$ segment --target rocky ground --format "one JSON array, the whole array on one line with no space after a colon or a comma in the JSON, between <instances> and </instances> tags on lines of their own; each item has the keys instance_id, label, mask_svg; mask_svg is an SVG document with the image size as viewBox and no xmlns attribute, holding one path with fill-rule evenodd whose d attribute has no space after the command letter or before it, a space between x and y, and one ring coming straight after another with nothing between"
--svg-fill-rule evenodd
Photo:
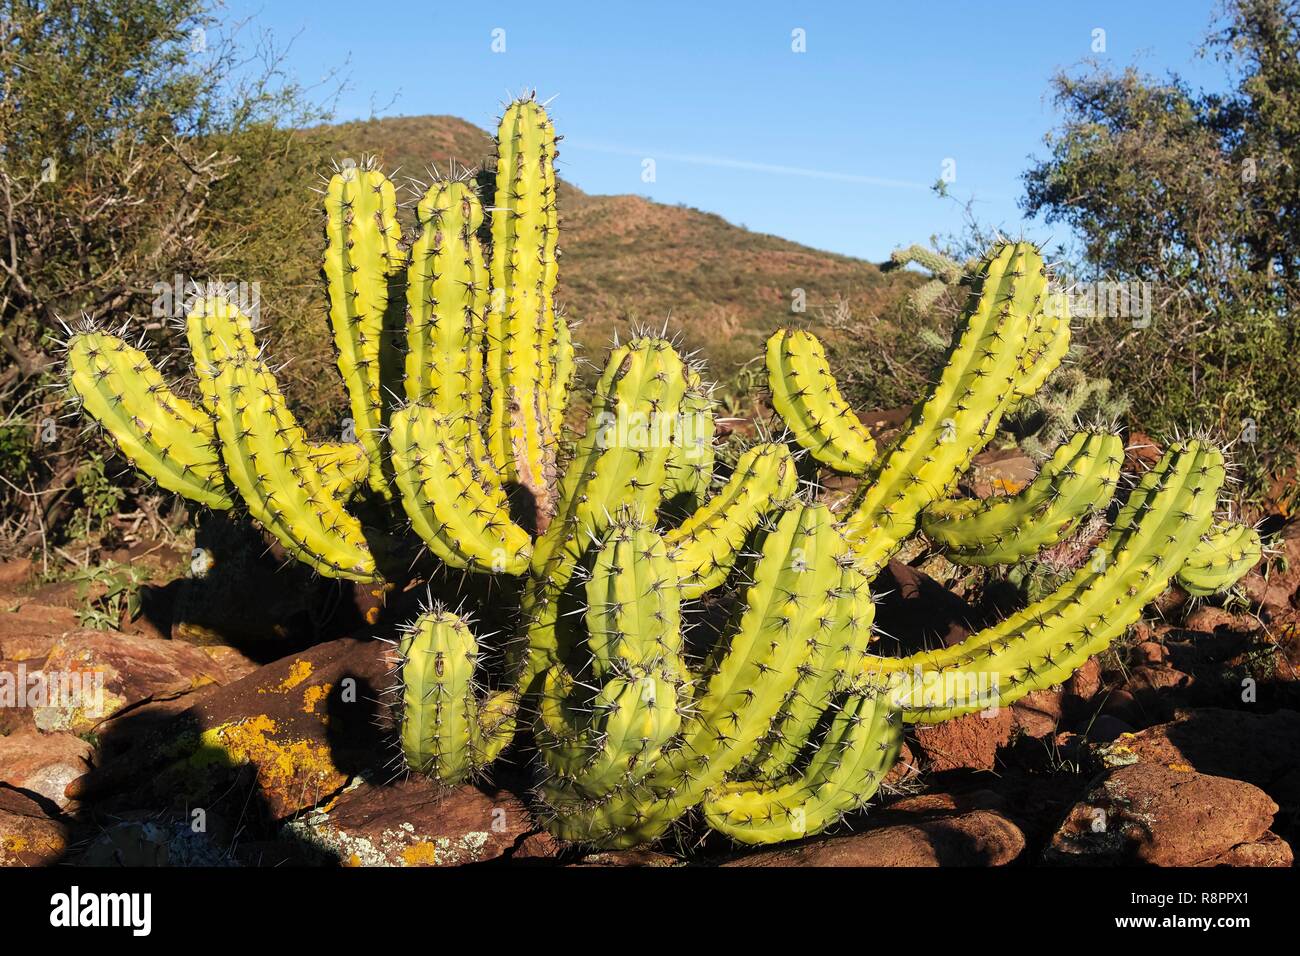
<instances>
[{"instance_id":1,"label":"rocky ground","mask_svg":"<svg viewBox=\"0 0 1300 956\"><path fill-rule=\"evenodd\" d=\"M375 865L904 866L1097 865L1290 866L1300 833L1300 523L1281 530L1280 554L1243 581L1248 606L1230 611L1168 592L1150 620L1058 688L1038 692L992 716L975 715L910 732L906 751L877 804L830 835L768 850L739 852L720 838L686 831L654 850L594 854L556 844L530 818L527 757L509 754L489 784L442 792L426 780L396 775L384 690L392 684L386 626L367 626L378 596L340 601L337 588L235 557L200 581L181 576L189 556L153 550L160 584L144 589L141 615L118 631L89 630L78 623L87 596L71 584L34 586L28 562L0 565L0 673L103 672L105 713L36 704L0 707L0 865ZM879 621L890 634L953 642L1006 610L993 593L974 603L922 561L890 566ZM1020 461L989 456L977 483L1015 482ZM421 595L388 595L390 620Z\"/></svg>"}]
</instances>

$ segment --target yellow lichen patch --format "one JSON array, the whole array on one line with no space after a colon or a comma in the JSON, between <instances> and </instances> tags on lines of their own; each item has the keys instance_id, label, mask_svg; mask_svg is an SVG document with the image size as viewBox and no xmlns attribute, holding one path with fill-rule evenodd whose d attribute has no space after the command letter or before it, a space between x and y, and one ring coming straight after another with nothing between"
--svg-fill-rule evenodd
<instances>
[{"instance_id":1,"label":"yellow lichen patch","mask_svg":"<svg viewBox=\"0 0 1300 956\"><path fill-rule=\"evenodd\" d=\"M291 690L299 685L309 678L313 671L313 665L308 660L296 659L291 666L289 673L278 685L270 688L259 688L258 693L266 693L270 692L281 693Z\"/></svg>"},{"instance_id":2,"label":"yellow lichen patch","mask_svg":"<svg viewBox=\"0 0 1300 956\"><path fill-rule=\"evenodd\" d=\"M1178 772L1189 773L1195 772L1194 768L1188 764L1178 763L1171 763L1167 765L1168 769L1173 770Z\"/></svg>"},{"instance_id":3,"label":"yellow lichen patch","mask_svg":"<svg viewBox=\"0 0 1300 956\"><path fill-rule=\"evenodd\" d=\"M304 703L303 712L309 714L315 714L318 705L327 698L332 689L333 685L328 683L320 685L314 685L305 689L303 697Z\"/></svg>"},{"instance_id":4,"label":"yellow lichen patch","mask_svg":"<svg viewBox=\"0 0 1300 956\"><path fill-rule=\"evenodd\" d=\"M438 866L437 847L432 842L420 842L405 848L401 853L401 859L404 866Z\"/></svg>"},{"instance_id":5,"label":"yellow lichen patch","mask_svg":"<svg viewBox=\"0 0 1300 956\"><path fill-rule=\"evenodd\" d=\"M994 490L1002 494L1009 495L1014 495L1020 492L1026 485L1026 483L1015 479L1000 478L996 478L992 483Z\"/></svg>"},{"instance_id":6,"label":"yellow lichen patch","mask_svg":"<svg viewBox=\"0 0 1300 956\"><path fill-rule=\"evenodd\" d=\"M248 718L223 724L202 733L199 748L189 761L195 767L252 765L256 767L258 783L264 794L283 804L312 805L323 794L337 789L346 783L347 777L332 763L328 746L305 739L275 739L279 727L274 719L263 713Z\"/></svg>"}]
</instances>

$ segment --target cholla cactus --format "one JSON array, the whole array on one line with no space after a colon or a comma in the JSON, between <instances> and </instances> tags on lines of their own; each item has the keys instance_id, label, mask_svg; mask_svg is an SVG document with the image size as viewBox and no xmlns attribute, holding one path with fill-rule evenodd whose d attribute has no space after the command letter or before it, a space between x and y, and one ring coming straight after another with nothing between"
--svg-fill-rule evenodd
<instances>
[{"instance_id":1,"label":"cholla cactus","mask_svg":"<svg viewBox=\"0 0 1300 956\"><path fill-rule=\"evenodd\" d=\"M584 435L561 457L560 437L575 362L569 329L554 305L557 253L554 164L556 137L543 109L530 98L510 104L501 123L489 253L479 246L484 209L467 181L436 181L419 199L415 240L401 241L392 184L373 167L342 168L326 189L328 311L358 442L313 443L294 419L244 315L219 296L198 301L185 321L199 386L197 404L172 392L142 352L107 331L79 331L68 344L70 387L128 457L164 487L214 510L240 506L293 555L326 577L380 582L387 563L349 506L357 495L400 516L441 564L470 572L521 577L520 630L489 693L472 624L435 603L398 636L400 743L406 767L448 785L475 777L509 744L517 723L530 723L538 750L540 818L567 840L625 846L656 839L691 811L738 842L770 843L820 831L873 796L899 751L903 720L932 721L1002 703L1059 680L1113 639L1174 576L1203 591L1231 584L1258 552L1253 532L1214 521L1223 458L1203 441L1178 444L1138 483L1091 563L1055 594L955 647L895 659L873 653L871 580L918 526L969 564L1017 560L1059 539L1115 490L1120 455L1116 438L1086 434L1067 445L1020 495L984 505L944 501L1006 413L1041 386L1069 344L1068 318L1050 307L1039 252L1025 243L1002 243L979 265L943 374L883 454L840 395L820 344L808 333L780 330L769 343L766 360L774 403L796 442L822 465L865 479L847 514L837 514L799 485L794 457L784 443L760 442L743 453L725 480L715 480L709 390L669 341L645 334L615 346L595 387ZM729 622L708 648L692 649L683 628L683 606L719 588L735 593ZM531 494L533 521L515 522L510 489ZM398 312L404 311L404 356L391 355Z\"/></svg>"}]
</instances>

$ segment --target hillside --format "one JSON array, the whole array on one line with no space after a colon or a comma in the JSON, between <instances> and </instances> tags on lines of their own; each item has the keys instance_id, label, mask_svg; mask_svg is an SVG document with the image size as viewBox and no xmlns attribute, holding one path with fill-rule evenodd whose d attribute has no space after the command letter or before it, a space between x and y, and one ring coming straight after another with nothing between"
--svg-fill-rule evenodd
<instances>
[{"instance_id":1,"label":"hillside","mask_svg":"<svg viewBox=\"0 0 1300 956\"><path fill-rule=\"evenodd\" d=\"M750 232L719 217L693 208L659 204L634 195L590 195L562 181L559 196L562 232L559 301L578 326L575 334L595 360L614 335L640 323L681 333L686 348L703 350L716 377L725 378L758 355L768 334L782 322L809 320L813 325L844 296L858 320L871 320L896 301L904 283L883 274L874 264L813 249L773 236ZM491 135L463 120L446 115L365 120L314 130L339 157L375 154L386 170L400 169L399 177L425 178L430 163L444 172L453 164L480 169L493 152ZM798 287L806 291L807 314L791 317L791 294Z\"/></svg>"}]
</instances>

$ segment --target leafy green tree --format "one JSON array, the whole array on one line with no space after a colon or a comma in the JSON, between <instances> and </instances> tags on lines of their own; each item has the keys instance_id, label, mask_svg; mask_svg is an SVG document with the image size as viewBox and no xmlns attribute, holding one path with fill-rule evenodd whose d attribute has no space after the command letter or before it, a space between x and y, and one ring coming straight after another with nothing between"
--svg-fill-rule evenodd
<instances>
[{"instance_id":1,"label":"leafy green tree","mask_svg":"<svg viewBox=\"0 0 1300 956\"><path fill-rule=\"evenodd\" d=\"M1228 0L1200 52L1222 63L1228 80L1223 90L1195 90L1177 76L1157 80L1132 68L1116 73L1095 66L1083 75L1059 74L1053 80L1055 102L1062 114L1061 124L1044 138L1049 153L1025 172L1025 211L1071 226L1080 246L1067 254L1080 282L1140 280L1151 284L1151 325L1101 314L1084 325L1080 338L1107 374L1133 398L1137 421L1164 433L1193 421L1242 439L1241 458L1256 489L1272 473L1294 464L1300 449L1300 221L1300 2L1296 0Z\"/></svg>"}]
</instances>

